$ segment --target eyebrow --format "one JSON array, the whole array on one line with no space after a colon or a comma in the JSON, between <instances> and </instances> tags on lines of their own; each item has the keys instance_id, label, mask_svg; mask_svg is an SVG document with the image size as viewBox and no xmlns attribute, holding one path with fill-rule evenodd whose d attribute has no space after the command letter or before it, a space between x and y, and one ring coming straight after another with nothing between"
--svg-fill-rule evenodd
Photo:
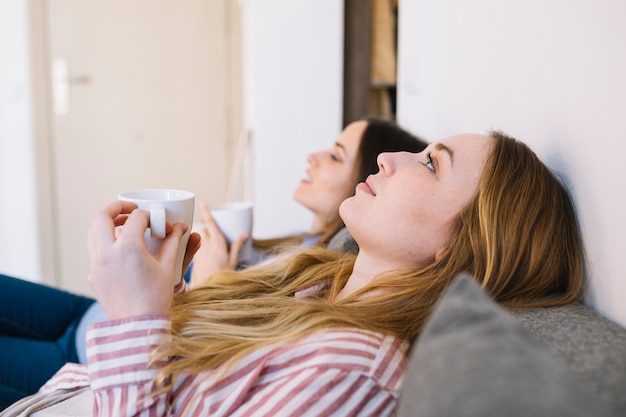
<instances>
[{"instance_id":1,"label":"eyebrow","mask_svg":"<svg viewBox=\"0 0 626 417\"><path fill-rule=\"evenodd\" d=\"M436 150L444 151L448 153L452 163L454 162L454 153L452 149L445 145L441 143L437 143L434 145Z\"/></svg>"},{"instance_id":2,"label":"eyebrow","mask_svg":"<svg viewBox=\"0 0 626 417\"><path fill-rule=\"evenodd\" d=\"M339 142L335 142L335 144L334 145L339 148L343 150L343 152L347 154L347 152L345 146Z\"/></svg>"}]
</instances>

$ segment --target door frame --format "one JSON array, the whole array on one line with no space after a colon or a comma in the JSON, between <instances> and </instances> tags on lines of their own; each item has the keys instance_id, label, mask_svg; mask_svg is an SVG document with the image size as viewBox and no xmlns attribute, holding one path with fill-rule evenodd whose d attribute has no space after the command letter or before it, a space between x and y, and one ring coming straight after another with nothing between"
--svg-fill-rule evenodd
<instances>
[{"instance_id":1,"label":"door frame","mask_svg":"<svg viewBox=\"0 0 626 417\"><path fill-rule=\"evenodd\" d=\"M37 221L40 275L42 282L51 285L59 284L59 275L57 259L58 245L56 237L56 203L54 199L54 168L52 158L52 140L50 120L51 112L50 91L51 87L48 69L48 51L46 45L47 28L45 0L27 0L31 67L32 128L34 145L33 150L33 157L36 169L35 176L36 180L35 189L37 204Z\"/></svg>"}]
</instances>

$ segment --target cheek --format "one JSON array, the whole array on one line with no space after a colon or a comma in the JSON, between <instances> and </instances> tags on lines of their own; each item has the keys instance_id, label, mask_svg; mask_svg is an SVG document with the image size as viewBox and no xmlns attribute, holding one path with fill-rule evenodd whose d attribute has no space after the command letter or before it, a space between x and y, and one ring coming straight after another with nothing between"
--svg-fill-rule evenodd
<instances>
[{"instance_id":1,"label":"cheek","mask_svg":"<svg viewBox=\"0 0 626 417\"><path fill-rule=\"evenodd\" d=\"M433 237L439 242L449 242L451 235L452 227L451 227L458 214L458 210L453 201L447 200L436 200L428 212L428 218L429 226L435 236Z\"/></svg>"},{"instance_id":2,"label":"cheek","mask_svg":"<svg viewBox=\"0 0 626 417\"><path fill-rule=\"evenodd\" d=\"M346 174L342 172L332 171L325 171L324 173L317 176L314 182L301 189L296 189L294 196L295 200L309 209L317 213L324 213L336 215L340 204L347 198L353 195L355 190L354 181L350 179L346 180Z\"/></svg>"},{"instance_id":3,"label":"cheek","mask_svg":"<svg viewBox=\"0 0 626 417\"><path fill-rule=\"evenodd\" d=\"M443 249L448 247L453 237L453 233L455 229L455 225L461 210L465 207L466 203L456 196L451 198L446 198L434 199L428 213L428 228L435 250Z\"/></svg>"},{"instance_id":4,"label":"cheek","mask_svg":"<svg viewBox=\"0 0 626 417\"><path fill-rule=\"evenodd\" d=\"M326 191L331 195L335 196L335 198L342 200L354 194L356 183L355 185L356 180L351 172L343 171L336 171L334 172L329 172L324 177L324 183Z\"/></svg>"},{"instance_id":5,"label":"cheek","mask_svg":"<svg viewBox=\"0 0 626 417\"><path fill-rule=\"evenodd\" d=\"M408 234L412 234L418 237L423 242L424 246L439 249L442 244L446 244L450 240L452 229L451 225L456 217L458 212L453 202L447 199L438 198L436 195L427 195L418 196L410 203L403 206L401 210L395 213L392 217L399 218L404 218L408 220L405 224Z\"/></svg>"}]
</instances>

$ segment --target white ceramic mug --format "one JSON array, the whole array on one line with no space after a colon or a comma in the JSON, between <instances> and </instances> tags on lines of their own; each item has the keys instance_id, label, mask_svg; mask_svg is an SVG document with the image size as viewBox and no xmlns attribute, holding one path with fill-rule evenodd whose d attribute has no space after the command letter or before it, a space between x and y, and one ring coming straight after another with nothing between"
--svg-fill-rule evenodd
<instances>
[{"instance_id":1,"label":"white ceramic mug","mask_svg":"<svg viewBox=\"0 0 626 417\"><path fill-rule=\"evenodd\" d=\"M134 202L139 208L150 212L150 223L145 235L145 240L150 253L157 254L161 246L162 240L165 236L165 222L168 221L172 224L183 222L188 226L188 230L182 237L176 261L176 277L175 284L179 283L183 273L182 268L186 248L193 223L193 219L195 203L195 194L188 191L172 189L139 189L122 193L117 196L119 200Z\"/></svg>"},{"instance_id":2,"label":"white ceramic mug","mask_svg":"<svg viewBox=\"0 0 626 417\"><path fill-rule=\"evenodd\" d=\"M223 204L216 206L211 209L211 213L218 226L230 244L244 232L248 233L249 237L240 251L239 258L239 262L246 262L251 259L253 254L252 241L253 215L253 207L251 202L243 201L237 201Z\"/></svg>"}]
</instances>

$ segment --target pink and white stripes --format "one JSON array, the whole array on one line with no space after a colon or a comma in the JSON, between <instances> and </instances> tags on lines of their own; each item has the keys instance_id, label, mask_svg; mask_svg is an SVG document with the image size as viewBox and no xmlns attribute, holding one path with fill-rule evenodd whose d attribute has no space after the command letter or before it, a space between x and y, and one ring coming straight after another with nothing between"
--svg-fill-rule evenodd
<instances>
[{"instance_id":1,"label":"pink and white stripes","mask_svg":"<svg viewBox=\"0 0 626 417\"><path fill-rule=\"evenodd\" d=\"M94 393L96 415L105 416L365 416L390 416L395 407L406 362L405 356L406 344L395 338L368 331L343 328L318 332L296 341L263 348L248 355L235 365L227 368L222 367L201 373L179 377L171 392L154 397L154 378L163 364L148 364L153 347L170 339L170 324L167 317L143 316L127 320L102 323L89 330L88 337L89 372L76 365L66 366L45 386L49 389L76 381L77 385L89 383Z\"/></svg>"}]
</instances>

